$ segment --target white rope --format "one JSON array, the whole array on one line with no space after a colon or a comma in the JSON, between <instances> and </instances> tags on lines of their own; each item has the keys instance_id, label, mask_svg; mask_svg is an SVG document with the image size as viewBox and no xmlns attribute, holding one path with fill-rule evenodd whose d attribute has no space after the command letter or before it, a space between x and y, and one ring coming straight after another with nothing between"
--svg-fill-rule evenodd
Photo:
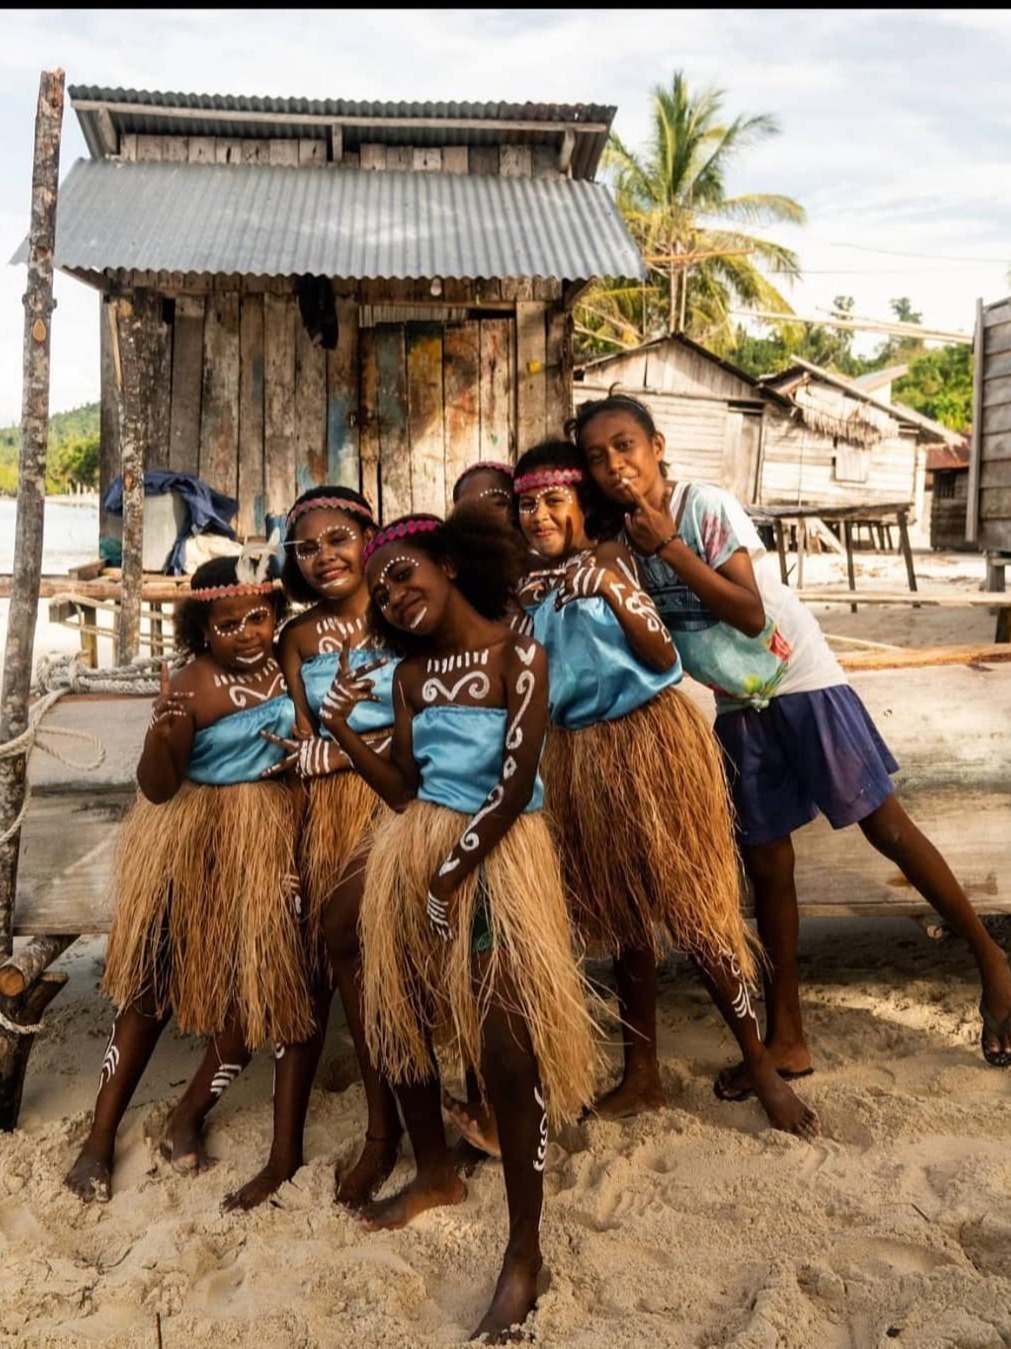
<instances>
[{"instance_id":1,"label":"white rope","mask_svg":"<svg viewBox=\"0 0 1011 1349\"><path fill-rule=\"evenodd\" d=\"M23 1036L37 1034L43 1030L43 1023L25 1024L16 1023L7 1018L1 1010L0 1012L0 1027L12 1034Z\"/></svg>"}]
</instances>

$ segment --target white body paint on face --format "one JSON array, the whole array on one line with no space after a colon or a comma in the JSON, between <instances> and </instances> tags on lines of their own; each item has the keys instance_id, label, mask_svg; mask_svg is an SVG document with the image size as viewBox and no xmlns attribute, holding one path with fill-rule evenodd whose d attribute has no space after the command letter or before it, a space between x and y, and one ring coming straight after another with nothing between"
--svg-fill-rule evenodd
<instances>
[{"instance_id":1,"label":"white body paint on face","mask_svg":"<svg viewBox=\"0 0 1011 1349\"><path fill-rule=\"evenodd\" d=\"M416 630L427 614L427 606L422 606L415 618L409 625L410 630Z\"/></svg>"},{"instance_id":2,"label":"white body paint on face","mask_svg":"<svg viewBox=\"0 0 1011 1349\"><path fill-rule=\"evenodd\" d=\"M244 632L247 623L259 624L265 621L272 611L265 607L257 607L247 612L238 622L237 626L229 626L224 628L212 622L210 627L218 637L237 637Z\"/></svg>"}]
</instances>

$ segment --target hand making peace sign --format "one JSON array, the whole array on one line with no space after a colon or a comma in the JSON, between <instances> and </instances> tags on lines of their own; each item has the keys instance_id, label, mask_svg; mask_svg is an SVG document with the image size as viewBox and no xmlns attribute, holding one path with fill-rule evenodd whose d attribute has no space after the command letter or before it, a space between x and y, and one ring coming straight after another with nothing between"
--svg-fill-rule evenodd
<instances>
[{"instance_id":1,"label":"hand making peace sign","mask_svg":"<svg viewBox=\"0 0 1011 1349\"><path fill-rule=\"evenodd\" d=\"M321 723L328 729L332 729L333 723L346 721L354 707L364 701L379 702L379 698L373 693L374 683L367 676L387 664L387 658L382 657L351 670L347 647L343 647L340 654L337 673L331 686L322 702L319 717Z\"/></svg>"},{"instance_id":2,"label":"hand making peace sign","mask_svg":"<svg viewBox=\"0 0 1011 1349\"><path fill-rule=\"evenodd\" d=\"M659 510L650 504L633 482L626 481L625 487L633 503L633 509L625 514L625 531L633 546L643 555L653 555L678 535L668 510Z\"/></svg>"},{"instance_id":3,"label":"hand making peace sign","mask_svg":"<svg viewBox=\"0 0 1011 1349\"><path fill-rule=\"evenodd\" d=\"M194 697L192 692L171 691L167 661L162 660L160 671L160 689L159 696L152 705L149 731L163 741L168 741L177 728L180 719L192 717L190 700Z\"/></svg>"}]
</instances>

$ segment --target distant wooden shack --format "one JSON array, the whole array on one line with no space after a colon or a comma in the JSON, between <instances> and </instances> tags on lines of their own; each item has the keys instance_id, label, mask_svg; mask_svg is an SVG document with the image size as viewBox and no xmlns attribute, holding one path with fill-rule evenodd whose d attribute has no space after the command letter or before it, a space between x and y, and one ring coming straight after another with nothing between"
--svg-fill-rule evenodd
<instances>
[{"instance_id":1,"label":"distant wooden shack","mask_svg":"<svg viewBox=\"0 0 1011 1349\"><path fill-rule=\"evenodd\" d=\"M968 485L967 538L999 562L1002 578L1004 564L1011 559L1011 297L986 305L978 301L974 340L974 410Z\"/></svg>"},{"instance_id":2,"label":"distant wooden shack","mask_svg":"<svg viewBox=\"0 0 1011 1349\"><path fill-rule=\"evenodd\" d=\"M642 276L642 262L606 189L592 180L616 109L597 105L415 104L172 94L78 86L68 91L92 157L75 163L60 189L56 265L111 298L126 296L139 316L155 376L144 390L145 468L192 472L239 501L238 533L263 534L267 515L283 513L302 489L328 481L363 489L387 518L411 509L442 511L457 473L478 458L512 459L518 448L559 429L571 408L571 309L579 289L600 275ZM115 330L102 316L102 488L120 471Z\"/></svg>"},{"instance_id":3,"label":"distant wooden shack","mask_svg":"<svg viewBox=\"0 0 1011 1349\"><path fill-rule=\"evenodd\" d=\"M601 397L616 386L644 397L667 440L670 457L680 475L706 480L728 488L748 504L796 507L903 504L922 514L926 446L944 441L943 429L907 409L890 405L844 377L798 359L786 371L756 379L681 334L586 363L576 371L575 402Z\"/></svg>"},{"instance_id":4,"label":"distant wooden shack","mask_svg":"<svg viewBox=\"0 0 1011 1349\"><path fill-rule=\"evenodd\" d=\"M970 449L969 440L963 437L960 443L932 447L927 456L927 485L931 495L930 540L931 548L955 551L976 551L975 545L966 540Z\"/></svg>"}]
</instances>

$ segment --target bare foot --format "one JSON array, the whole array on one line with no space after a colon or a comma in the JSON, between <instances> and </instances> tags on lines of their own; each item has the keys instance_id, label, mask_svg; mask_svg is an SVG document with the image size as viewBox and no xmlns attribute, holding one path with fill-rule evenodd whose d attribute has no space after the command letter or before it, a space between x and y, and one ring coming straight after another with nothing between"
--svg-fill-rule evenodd
<instances>
[{"instance_id":1,"label":"bare foot","mask_svg":"<svg viewBox=\"0 0 1011 1349\"><path fill-rule=\"evenodd\" d=\"M497 1122L491 1107L484 1102L459 1101L444 1090L442 1097L444 1108L463 1138L477 1150L494 1157L501 1157Z\"/></svg>"},{"instance_id":2,"label":"bare foot","mask_svg":"<svg viewBox=\"0 0 1011 1349\"><path fill-rule=\"evenodd\" d=\"M770 1064L769 1070L753 1076L754 1090L767 1115L769 1122L773 1127L811 1141L819 1136L821 1129L817 1114L800 1099Z\"/></svg>"},{"instance_id":3,"label":"bare foot","mask_svg":"<svg viewBox=\"0 0 1011 1349\"><path fill-rule=\"evenodd\" d=\"M472 1341L486 1337L483 1342L491 1344L507 1343L519 1339L522 1333L520 1329L534 1308L537 1300L537 1278L541 1263L539 1252L533 1262L512 1258L507 1253L490 1307L470 1337Z\"/></svg>"},{"instance_id":4,"label":"bare foot","mask_svg":"<svg viewBox=\"0 0 1011 1349\"><path fill-rule=\"evenodd\" d=\"M250 1210L263 1202L279 1189L281 1185L293 1177L302 1164L301 1160L294 1164L287 1165L270 1161L257 1175L238 1190L227 1195L222 1202L222 1211Z\"/></svg>"},{"instance_id":5,"label":"bare foot","mask_svg":"<svg viewBox=\"0 0 1011 1349\"><path fill-rule=\"evenodd\" d=\"M402 1191L388 1199L372 1203L361 1210L361 1221L370 1230L391 1230L405 1226L423 1212L434 1207L455 1205L463 1202L467 1193L466 1184L453 1170L431 1181L417 1177Z\"/></svg>"},{"instance_id":6,"label":"bare foot","mask_svg":"<svg viewBox=\"0 0 1011 1349\"><path fill-rule=\"evenodd\" d=\"M992 943L993 950L982 971L982 1000L991 1023L990 1027L985 1025L981 1035L981 1043L987 1060L996 1066L1005 1067L1011 1064L1011 972L1005 954L996 943Z\"/></svg>"},{"instance_id":7,"label":"bare foot","mask_svg":"<svg viewBox=\"0 0 1011 1349\"><path fill-rule=\"evenodd\" d=\"M375 1195L394 1169L400 1151L400 1132L388 1138L374 1139L367 1134L362 1151L356 1163L335 1186L335 1201L351 1209L360 1209Z\"/></svg>"},{"instance_id":8,"label":"bare foot","mask_svg":"<svg viewBox=\"0 0 1011 1349\"><path fill-rule=\"evenodd\" d=\"M208 1153L203 1145L202 1122L180 1114L177 1108L169 1118L166 1128L166 1137L160 1147L161 1154L179 1174L192 1175L210 1169L218 1161Z\"/></svg>"},{"instance_id":9,"label":"bare foot","mask_svg":"<svg viewBox=\"0 0 1011 1349\"><path fill-rule=\"evenodd\" d=\"M85 1143L73 1166L65 1178L64 1184L85 1203L97 1202L106 1204L111 1196L112 1148L102 1148L89 1139Z\"/></svg>"},{"instance_id":10,"label":"bare foot","mask_svg":"<svg viewBox=\"0 0 1011 1349\"><path fill-rule=\"evenodd\" d=\"M788 1082L800 1077L810 1076L813 1072L810 1052L805 1042L801 1041L796 1043L784 1044L771 1043L766 1046L772 1062L783 1080ZM735 1065L721 1070L714 1081L714 1093L722 1100L743 1101L755 1094L746 1064L742 1061Z\"/></svg>"},{"instance_id":11,"label":"bare foot","mask_svg":"<svg viewBox=\"0 0 1011 1349\"><path fill-rule=\"evenodd\" d=\"M658 1075L653 1075L646 1077L626 1077L612 1090L600 1098L586 1114L613 1120L629 1118L645 1112L664 1108L667 1104L665 1094Z\"/></svg>"}]
</instances>

